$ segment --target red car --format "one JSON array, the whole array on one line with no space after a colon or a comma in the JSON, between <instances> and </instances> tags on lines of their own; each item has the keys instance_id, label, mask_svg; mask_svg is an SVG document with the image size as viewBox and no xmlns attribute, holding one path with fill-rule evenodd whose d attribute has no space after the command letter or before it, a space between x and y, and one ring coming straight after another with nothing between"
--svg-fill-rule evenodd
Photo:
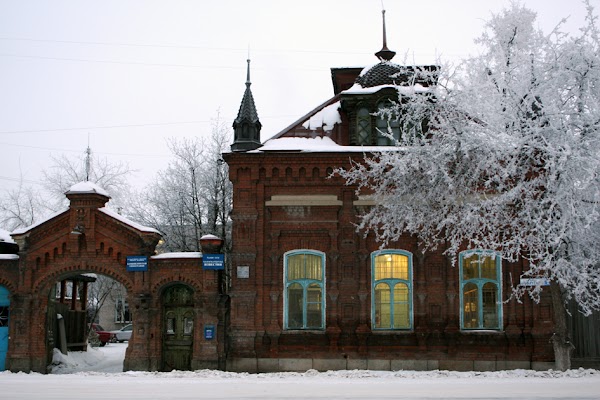
<instances>
[{"instance_id":1,"label":"red car","mask_svg":"<svg viewBox=\"0 0 600 400\"><path fill-rule=\"evenodd\" d=\"M102 346L104 346L111 341L113 334L109 332L104 330L100 325L93 323L92 322L92 327L98 335L101 345Z\"/></svg>"}]
</instances>

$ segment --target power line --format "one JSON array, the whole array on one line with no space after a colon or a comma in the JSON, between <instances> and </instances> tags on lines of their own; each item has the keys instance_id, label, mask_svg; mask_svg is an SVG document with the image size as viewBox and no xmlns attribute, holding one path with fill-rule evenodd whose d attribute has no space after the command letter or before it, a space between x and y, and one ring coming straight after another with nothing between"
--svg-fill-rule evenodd
<instances>
[{"instance_id":1,"label":"power line","mask_svg":"<svg viewBox=\"0 0 600 400\"><path fill-rule=\"evenodd\" d=\"M65 149L48 147L36 146L17 144L12 143L0 142L0 145L9 146L28 148L49 151L53 151L75 153L82 153L82 151L80 150ZM123 153L101 152L95 151L96 154L116 156L141 157L157 157L161 158L168 157L172 156L169 154L151 154L129 153Z\"/></svg>"},{"instance_id":2,"label":"power line","mask_svg":"<svg viewBox=\"0 0 600 400\"><path fill-rule=\"evenodd\" d=\"M94 126L82 127L64 128L42 129L23 130L5 131L0 131L0 134L13 134L26 133L49 132L71 131L88 130L112 129L121 128L144 127L155 126L159 126L191 124L195 124L210 123L210 120L200 120L196 121L185 121L173 122L155 123L133 124L116 125Z\"/></svg>"},{"instance_id":3,"label":"power line","mask_svg":"<svg viewBox=\"0 0 600 400\"><path fill-rule=\"evenodd\" d=\"M57 61L70 61L92 63L94 63L124 65L136 65L149 66L168 67L191 68L220 69L242 69L241 67L225 66L210 66L204 65L182 64L153 63L141 62L126 62L120 61L98 60L75 58L59 57L37 56L29 55L7 54L0 54L3 57L10 57L32 59L50 60Z\"/></svg>"},{"instance_id":4,"label":"power line","mask_svg":"<svg viewBox=\"0 0 600 400\"><path fill-rule=\"evenodd\" d=\"M247 48L225 47L219 47L195 45L158 44L133 43L111 42L85 41L64 40L54 39L21 38L17 37L0 37L0 40L5 40L52 43L109 46L134 47L151 48L164 48L187 49L203 50L234 51L246 52ZM265 49L255 48L252 52L281 53L302 53L325 54L359 54L363 55L372 53L372 51L344 50L333 50L329 49L325 50L305 49Z\"/></svg>"},{"instance_id":5,"label":"power line","mask_svg":"<svg viewBox=\"0 0 600 400\"><path fill-rule=\"evenodd\" d=\"M24 130L0 131L0 134L10 134L33 133L54 132L69 131L92 130L127 128L143 127L164 126L175 125L198 124L212 123L212 120L197 120L195 121L184 121L168 122L150 123L132 124L114 125L92 126L83 127L61 128L30 129ZM296 117L296 115L281 115L277 116L264 116L260 119L272 119ZM29 147L35 148L33 145Z\"/></svg>"},{"instance_id":6,"label":"power line","mask_svg":"<svg viewBox=\"0 0 600 400\"><path fill-rule=\"evenodd\" d=\"M27 179L21 178L14 178L10 177L0 176L0 180L4 180L16 182L21 182L35 184L43 185L43 182L38 181L34 180Z\"/></svg>"}]
</instances>

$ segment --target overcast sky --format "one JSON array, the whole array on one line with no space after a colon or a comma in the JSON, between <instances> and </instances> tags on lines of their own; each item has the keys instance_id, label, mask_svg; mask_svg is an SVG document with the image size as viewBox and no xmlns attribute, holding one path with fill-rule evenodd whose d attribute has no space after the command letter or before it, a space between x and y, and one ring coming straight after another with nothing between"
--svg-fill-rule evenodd
<instances>
[{"instance_id":1,"label":"overcast sky","mask_svg":"<svg viewBox=\"0 0 600 400\"><path fill-rule=\"evenodd\" d=\"M252 90L262 125L261 140L269 138L332 95L330 67L369 66L377 61L373 53L382 48L381 0L304 0L297 2L274 0L224 0L214 1L156 0L50 1L0 0L0 189L12 188L22 176L26 184L41 182L40 171L50 165L50 155L81 156L89 141L94 155L114 161L126 160L137 172L132 183L141 188L170 160L166 139L209 135L212 120L218 115L230 126L237 113L245 87L247 56L250 48ZM385 0L388 47L398 53L394 61L401 63L404 56L418 64L432 63L438 58L455 60L477 51L472 40L480 35L485 19L509 4L509 0L445 0L413 1ZM538 24L547 33L563 18L570 16L567 28L574 31L582 25L585 12L584 5L576 0L524 0L524 4L538 13ZM600 9L600 0L591 0L594 6Z\"/></svg>"}]
</instances>

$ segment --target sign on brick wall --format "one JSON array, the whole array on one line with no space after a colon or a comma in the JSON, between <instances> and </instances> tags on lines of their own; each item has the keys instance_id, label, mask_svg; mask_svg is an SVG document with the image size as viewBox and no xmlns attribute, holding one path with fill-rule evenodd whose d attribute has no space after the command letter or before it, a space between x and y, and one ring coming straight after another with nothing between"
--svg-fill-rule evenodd
<instances>
[{"instance_id":1,"label":"sign on brick wall","mask_svg":"<svg viewBox=\"0 0 600 400\"><path fill-rule=\"evenodd\" d=\"M147 271L148 269L148 258L145 256L127 256L126 259L126 270L129 271Z\"/></svg>"},{"instance_id":2,"label":"sign on brick wall","mask_svg":"<svg viewBox=\"0 0 600 400\"><path fill-rule=\"evenodd\" d=\"M202 259L203 269L208 270L224 270L224 254L203 254Z\"/></svg>"}]
</instances>

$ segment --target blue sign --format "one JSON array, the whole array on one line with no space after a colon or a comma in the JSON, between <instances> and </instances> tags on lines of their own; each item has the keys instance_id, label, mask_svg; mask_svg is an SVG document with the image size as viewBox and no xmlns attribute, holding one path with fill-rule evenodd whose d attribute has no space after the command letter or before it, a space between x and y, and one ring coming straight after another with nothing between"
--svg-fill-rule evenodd
<instances>
[{"instance_id":1,"label":"blue sign","mask_svg":"<svg viewBox=\"0 0 600 400\"><path fill-rule=\"evenodd\" d=\"M203 254L202 257L203 269L208 270L224 270L224 254Z\"/></svg>"},{"instance_id":2,"label":"blue sign","mask_svg":"<svg viewBox=\"0 0 600 400\"><path fill-rule=\"evenodd\" d=\"M148 258L145 256L127 256L126 259L126 270L129 271L147 271L148 269Z\"/></svg>"},{"instance_id":3,"label":"blue sign","mask_svg":"<svg viewBox=\"0 0 600 400\"><path fill-rule=\"evenodd\" d=\"M215 332L215 328L214 325L205 325L204 330L204 336L206 340L212 340L214 337Z\"/></svg>"}]
</instances>

